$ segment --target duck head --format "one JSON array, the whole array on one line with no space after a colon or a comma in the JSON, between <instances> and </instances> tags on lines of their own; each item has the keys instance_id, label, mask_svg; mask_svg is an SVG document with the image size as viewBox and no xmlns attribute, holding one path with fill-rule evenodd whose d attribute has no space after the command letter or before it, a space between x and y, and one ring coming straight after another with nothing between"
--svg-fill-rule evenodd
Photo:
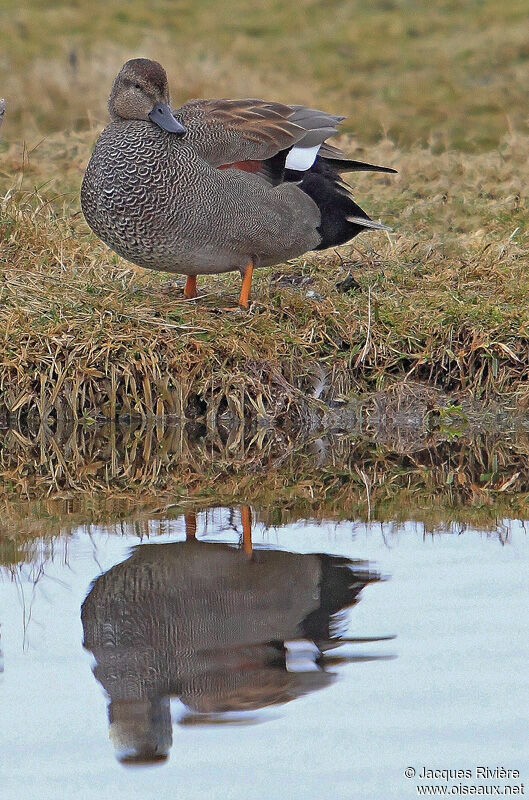
<instances>
[{"instance_id":1,"label":"duck head","mask_svg":"<svg viewBox=\"0 0 529 800\"><path fill-rule=\"evenodd\" d=\"M187 129L173 116L169 104L169 93L166 72L160 64L148 59L139 58L127 61L123 66L114 81L108 103L110 116L113 121L132 120L149 120L168 132L183 135Z\"/></svg>"}]
</instances>

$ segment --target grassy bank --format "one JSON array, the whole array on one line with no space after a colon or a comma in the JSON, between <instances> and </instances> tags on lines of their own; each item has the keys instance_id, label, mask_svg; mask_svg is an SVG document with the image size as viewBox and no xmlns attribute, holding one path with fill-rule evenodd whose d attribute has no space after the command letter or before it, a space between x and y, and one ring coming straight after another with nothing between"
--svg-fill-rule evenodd
<instances>
[{"instance_id":1,"label":"grassy bank","mask_svg":"<svg viewBox=\"0 0 529 800\"><path fill-rule=\"evenodd\" d=\"M355 179L357 199L374 215L394 225L394 234L366 233L339 251L306 257L283 267L259 271L254 288L255 302L249 315L218 311L233 304L239 282L236 276L205 278L199 284L205 296L190 302L182 299L182 281L168 281L169 276L134 268L115 256L89 233L78 210L77 194L68 194L79 182L95 132L49 138L28 155L14 145L3 155L2 177L12 182L0 212L3 268L0 289L0 390L2 415L14 421L35 417L46 420L127 415L143 417L215 415L227 406L238 417L263 416L275 422L307 415L307 398L330 399L382 388L396 381L417 380L451 393L464 392L483 401L498 396L523 406L529 401L526 369L529 341L528 277L526 260L529 211L523 187L529 182L529 136L509 135L495 152L470 155L438 154L418 147L405 152L386 140L368 149L369 158L399 167L397 178L367 175ZM344 293L340 284L352 272L353 286ZM359 154L353 140L348 149Z\"/></svg>"},{"instance_id":2,"label":"grassy bank","mask_svg":"<svg viewBox=\"0 0 529 800\"><path fill-rule=\"evenodd\" d=\"M210 428L226 412L239 419L305 425L322 413L322 404L412 380L484 403L494 399L523 408L529 403L526 368L529 340L527 239L529 209L525 189L529 181L526 87L529 76L529 52L523 36L524 3L477 0L464 4L445 1L430 7L420 2L253 4L240 0L225 8L205 1L114 4L31 3L22 7L8 0L3 30L7 35L0 62L7 109L0 148L0 419L9 424L59 427L66 421L116 418L203 419ZM167 66L176 103L191 95L257 95L317 105L351 115L342 144L351 155L395 166L399 176L355 175L355 196L371 215L394 226L394 234L366 233L344 248L258 272L250 315L221 312L235 298L239 281L233 276L202 279L199 301L183 301L180 282L129 266L91 236L79 212L78 189L90 149L105 118L105 101L112 78L124 59L137 54L155 56Z\"/></svg>"}]
</instances>

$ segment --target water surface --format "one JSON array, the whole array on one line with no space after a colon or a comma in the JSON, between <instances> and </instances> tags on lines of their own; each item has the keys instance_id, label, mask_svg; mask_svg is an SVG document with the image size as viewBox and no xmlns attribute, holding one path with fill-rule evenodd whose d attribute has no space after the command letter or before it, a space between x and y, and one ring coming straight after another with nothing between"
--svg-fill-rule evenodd
<instances>
[{"instance_id":1,"label":"water surface","mask_svg":"<svg viewBox=\"0 0 529 800\"><path fill-rule=\"evenodd\" d=\"M416 798L416 781L404 778L405 767L474 768L480 764L518 769L528 779L527 712L529 708L527 575L529 548L523 524L506 520L500 532L448 528L442 533L426 536L421 525L298 520L278 527L267 527L254 516L250 543L249 516L245 509L220 509L148 523L149 540L134 535L134 526L81 526L68 536L33 541L30 560L3 570L0 591L4 672L0 679L2 706L2 799L25 797L27 785L38 787L38 798L181 797L199 800L214 797L260 800L264 798Z\"/></svg>"}]
</instances>

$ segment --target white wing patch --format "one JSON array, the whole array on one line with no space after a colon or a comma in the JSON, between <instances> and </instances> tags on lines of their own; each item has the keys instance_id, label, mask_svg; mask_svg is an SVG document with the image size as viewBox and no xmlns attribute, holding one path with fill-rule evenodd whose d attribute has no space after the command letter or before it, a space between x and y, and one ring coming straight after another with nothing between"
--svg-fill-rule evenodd
<instances>
[{"instance_id":1,"label":"white wing patch","mask_svg":"<svg viewBox=\"0 0 529 800\"><path fill-rule=\"evenodd\" d=\"M321 145L321 143L311 147L293 147L288 154L286 159L285 168L297 171L306 171L313 165Z\"/></svg>"}]
</instances>

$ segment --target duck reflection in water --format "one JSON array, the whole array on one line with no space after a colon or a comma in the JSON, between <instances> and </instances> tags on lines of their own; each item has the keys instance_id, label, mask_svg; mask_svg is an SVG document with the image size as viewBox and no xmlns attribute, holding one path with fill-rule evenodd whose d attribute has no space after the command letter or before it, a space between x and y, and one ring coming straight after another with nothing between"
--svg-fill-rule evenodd
<instances>
[{"instance_id":1,"label":"duck reflection in water","mask_svg":"<svg viewBox=\"0 0 529 800\"><path fill-rule=\"evenodd\" d=\"M285 703L305 693L325 687L335 678L327 667L357 658L332 658L325 653L344 642L371 641L346 639L339 635L344 609L357 603L363 587L381 578L367 563L321 554L303 554L267 549L252 549L250 509L241 509L242 547L196 540L196 516L186 515L186 540L167 544L142 544L125 560L95 580L82 606L84 645L95 657L94 675L109 695L110 735L120 762L141 763L166 759L173 741L169 697L178 697L187 709L180 723L248 721L248 713L267 706Z\"/></svg>"}]
</instances>

